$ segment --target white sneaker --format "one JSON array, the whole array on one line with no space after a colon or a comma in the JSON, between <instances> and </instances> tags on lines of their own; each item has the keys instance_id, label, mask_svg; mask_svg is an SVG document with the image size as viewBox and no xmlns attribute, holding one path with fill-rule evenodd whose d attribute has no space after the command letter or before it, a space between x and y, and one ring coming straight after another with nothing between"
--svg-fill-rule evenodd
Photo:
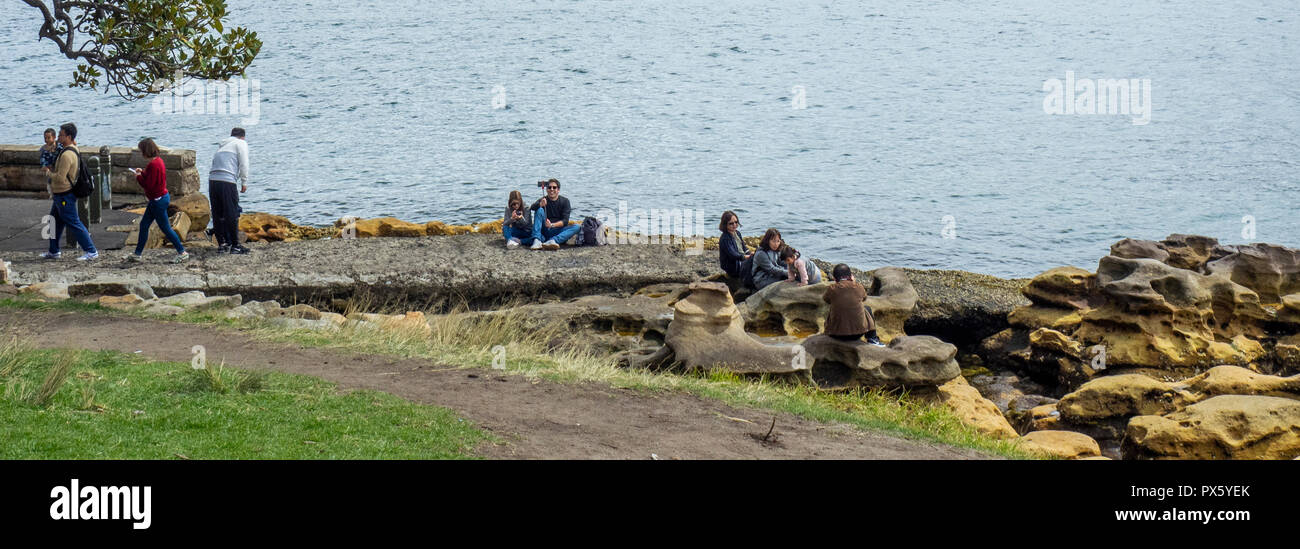
<instances>
[{"instance_id":1,"label":"white sneaker","mask_svg":"<svg viewBox=\"0 0 1300 549\"><path fill-rule=\"evenodd\" d=\"M534 239L533 243L530 247L530 249L535 250L539 250L543 248L543 244L540 240Z\"/></svg>"},{"instance_id":2,"label":"white sneaker","mask_svg":"<svg viewBox=\"0 0 1300 549\"><path fill-rule=\"evenodd\" d=\"M132 253L128 253L126 257L125 256L126 261L131 262L141 262L143 256Z\"/></svg>"},{"instance_id":3,"label":"white sneaker","mask_svg":"<svg viewBox=\"0 0 1300 549\"><path fill-rule=\"evenodd\" d=\"M557 250L561 247L553 239L549 240L542 244L542 248L548 250Z\"/></svg>"},{"instance_id":4,"label":"white sneaker","mask_svg":"<svg viewBox=\"0 0 1300 549\"><path fill-rule=\"evenodd\" d=\"M61 258L61 252L51 254L48 252L44 252L39 255L43 259L57 259Z\"/></svg>"},{"instance_id":5,"label":"white sneaker","mask_svg":"<svg viewBox=\"0 0 1300 549\"><path fill-rule=\"evenodd\" d=\"M519 239L512 238L507 241L506 248L509 249L514 249L520 247L521 243Z\"/></svg>"},{"instance_id":6,"label":"white sneaker","mask_svg":"<svg viewBox=\"0 0 1300 549\"><path fill-rule=\"evenodd\" d=\"M96 252L89 252L76 259L79 261L91 261L97 259L100 255Z\"/></svg>"}]
</instances>

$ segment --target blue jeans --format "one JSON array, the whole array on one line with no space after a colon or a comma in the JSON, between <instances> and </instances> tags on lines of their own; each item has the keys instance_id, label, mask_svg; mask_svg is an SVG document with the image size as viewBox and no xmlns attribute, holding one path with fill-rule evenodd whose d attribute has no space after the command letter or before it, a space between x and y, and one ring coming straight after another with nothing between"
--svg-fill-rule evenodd
<instances>
[{"instance_id":1,"label":"blue jeans","mask_svg":"<svg viewBox=\"0 0 1300 549\"><path fill-rule=\"evenodd\" d=\"M562 228L549 228L543 226L543 221L546 220L543 210L539 210L537 213L542 215L536 215L534 222L534 236L544 242L549 240L553 240L557 243L563 243L577 234L582 225L568 225Z\"/></svg>"},{"instance_id":2,"label":"blue jeans","mask_svg":"<svg viewBox=\"0 0 1300 549\"><path fill-rule=\"evenodd\" d=\"M508 226L503 226L503 234L507 242L513 238L517 238L523 245L531 245L536 238L537 237L531 235L527 236L523 236L525 232Z\"/></svg>"},{"instance_id":3,"label":"blue jeans","mask_svg":"<svg viewBox=\"0 0 1300 549\"><path fill-rule=\"evenodd\" d=\"M157 199L149 201L144 214L140 221L138 242L135 251L135 255L141 254L148 239L150 225L156 222L165 238L170 242L179 254L185 253L185 249L179 237L171 227L167 214L170 201L169 193Z\"/></svg>"},{"instance_id":4,"label":"blue jeans","mask_svg":"<svg viewBox=\"0 0 1300 549\"><path fill-rule=\"evenodd\" d=\"M86 228L82 223L79 217L77 205L77 199L72 192L53 195L53 199L50 214L55 220L55 229L54 238L50 239L49 251L52 255L60 252L59 244L63 234L65 227L72 232L80 247L87 253L96 253L96 249Z\"/></svg>"}]
</instances>

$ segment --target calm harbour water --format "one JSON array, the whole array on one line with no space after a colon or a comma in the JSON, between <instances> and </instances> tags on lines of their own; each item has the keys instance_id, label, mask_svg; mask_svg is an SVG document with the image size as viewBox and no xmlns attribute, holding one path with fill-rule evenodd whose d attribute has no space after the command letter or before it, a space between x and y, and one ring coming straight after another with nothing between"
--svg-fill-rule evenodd
<instances>
[{"instance_id":1,"label":"calm harbour water","mask_svg":"<svg viewBox=\"0 0 1300 549\"><path fill-rule=\"evenodd\" d=\"M244 209L285 214L298 223L327 224L345 215L470 223L499 216L509 189L535 196L537 179L559 178L578 215L604 208L679 208L705 211L710 236L723 209L737 210L749 236L774 226L808 256L869 268L886 265L957 269L1024 277L1061 264L1093 268L1112 242L1125 237L1158 239L1175 232L1206 234L1227 243L1265 241L1300 247L1300 219L1295 216L1300 164L1300 17L1293 0L1150 2L1108 0L1074 5L1031 1L947 2L546 2L324 2L231 0L231 22L255 29L266 44L248 76L261 82L259 124L248 126L253 178ZM198 149L205 190L208 159L240 116L154 114L149 100L129 104L114 95L65 88L75 65L38 40L36 11L13 2L0 19L0 143L39 143L41 129L69 120L79 123L82 143L126 145L150 135L166 146ZM1124 115L1048 115L1043 110L1044 82L1067 74L1094 79L1151 79L1151 123L1137 126Z\"/></svg>"}]
</instances>

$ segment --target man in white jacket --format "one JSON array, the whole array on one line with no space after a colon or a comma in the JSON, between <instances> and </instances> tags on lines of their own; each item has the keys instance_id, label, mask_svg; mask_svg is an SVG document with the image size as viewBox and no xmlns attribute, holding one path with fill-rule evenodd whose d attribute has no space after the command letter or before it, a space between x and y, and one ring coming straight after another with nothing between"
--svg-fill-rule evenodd
<instances>
[{"instance_id":1,"label":"man in white jacket","mask_svg":"<svg viewBox=\"0 0 1300 549\"><path fill-rule=\"evenodd\" d=\"M213 232L219 243L218 253L247 254L250 250L238 243L238 221L242 210L239 205L239 193L247 192L247 182L249 171L248 149L245 138L245 129L236 127L232 131L230 137L222 141L212 160L209 178L209 195L211 202Z\"/></svg>"}]
</instances>

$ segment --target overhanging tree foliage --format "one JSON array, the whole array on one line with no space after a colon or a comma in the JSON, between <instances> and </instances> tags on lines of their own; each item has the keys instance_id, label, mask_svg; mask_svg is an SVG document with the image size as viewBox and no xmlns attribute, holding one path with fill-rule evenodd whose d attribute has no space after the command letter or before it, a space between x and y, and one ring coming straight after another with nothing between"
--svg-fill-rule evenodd
<instances>
[{"instance_id":1,"label":"overhanging tree foliage","mask_svg":"<svg viewBox=\"0 0 1300 549\"><path fill-rule=\"evenodd\" d=\"M70 86L97 89L101 78L124 98L134 100L162 90L158 82L178 83L175 77L222 80L243 75L260 50L262 44L255 33L241 27L226 32L222 21L226 15L226 2L222 0L110 0L106 1L22 0L28 5L40 10L44 20L39 33L40 39L51 39L66 57L79 61Z\"/></svg>"}]
</instances>

